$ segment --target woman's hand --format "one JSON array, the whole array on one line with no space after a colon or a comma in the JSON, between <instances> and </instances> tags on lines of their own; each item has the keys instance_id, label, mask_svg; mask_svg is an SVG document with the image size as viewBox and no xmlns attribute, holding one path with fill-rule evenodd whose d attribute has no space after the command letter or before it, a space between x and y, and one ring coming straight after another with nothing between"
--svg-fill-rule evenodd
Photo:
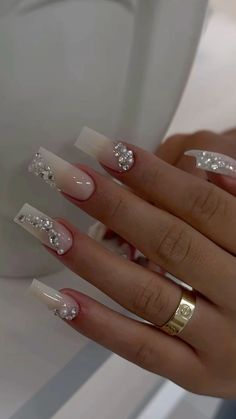
<instances>
[{"instance_id":1,"label":"woman's hand","mask_svg":"<svg viewBox=\"0 0 236 419\"><path fill-rule=\"evenodd\" d=\"M197 136L177 137L175 158L168 163L154 155L132 145L117 145L92 131L85 128L78 141L78 147L97 157L109 174L129 188L124 188L112 180L87 167L73 166L44 149L40 149L29 169L53 186L57 186L68 200L109 227L139 250L150 260L193 288L196 294L196 306L194 311L187 306L186 325L178 335L170 336L161 329L174 314L180 302L183 291L181 286L160 275L121 257L109 251L64 220L54 220L28 205L24 206L16 218L17 222L43 242L49 251L68 267L105 293L140 319L135 319L119 314L75 290L65 289L59 293L36 281L31 288L43 301L70 325L78 331L120 355L144 368L168 378L192 392L230 398L236 398L236 365L235 361L236 341L236 238L236 200L232 194L205 180L209 175L202 171L203 179L181 170L189 164L193 167L193 157L183 157L183 151L197 148L220 152L236 158L236 149L231 150L232 142L229 135L224 136L224 147L220 142L220 137L214 134L198 134L200 140L195 143ZM227 177L233 185L236 170L236 161L227 166L229 159L222 158L227 163L223 168L221 159L218 171L227 170ZM160 158L169 159L165 152L171 141L159 151ZM188 145L181 146L188 137ZM174 167L174 162L182 168ZM213 162L215 166L219 159Z\"/></svg>"},{"instance_id":2,"label":"woman's hand","mask_svg":"<svg viewBox=\"0 0 236 419\"><path fill-rule=\"evenodd\" d=\"M236 129L228 131L221 135L218 135L209 131L200 131L191 135L181 134L172 136L159 147L156 153L158 157L175 166L185 171L210 181L234 195L236 195L236 182L233 177L224 176L210 172L205 172L197 168L193 159L186 158L184 154L187 150L194 149L210 150L211 151L224 154L236 159Z\"/></svg>"}]
</instances>

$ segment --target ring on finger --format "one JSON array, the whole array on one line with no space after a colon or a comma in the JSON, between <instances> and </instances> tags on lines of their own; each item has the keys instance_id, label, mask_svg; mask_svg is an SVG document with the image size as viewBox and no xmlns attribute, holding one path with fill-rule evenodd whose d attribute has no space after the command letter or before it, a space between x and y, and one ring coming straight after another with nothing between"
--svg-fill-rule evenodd
<instances>
[{"instance_id":1,"label":"ring on finger","mask_svg":"<svg viewBox=\"0 0 236 419\"><path fill-rule=\"evenodd\" d=\"M184 289L182 295L180 302L174 314L164 325L159 328L167 334L174 336L179 334L185 327L189 321L192 317L195 309L196 303L196 297L195 292Z\"/></svg>"}]
</instances>

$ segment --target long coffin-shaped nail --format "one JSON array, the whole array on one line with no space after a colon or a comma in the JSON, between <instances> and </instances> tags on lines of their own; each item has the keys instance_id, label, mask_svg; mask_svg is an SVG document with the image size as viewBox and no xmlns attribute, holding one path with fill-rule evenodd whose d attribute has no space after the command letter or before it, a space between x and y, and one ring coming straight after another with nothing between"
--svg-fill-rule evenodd
<instances>
[{"instance_id":1,"label":"long coffin-shaped nail","mask_svg":"<svg viewBox=\"0 0 236 419\"><path fill-rule=\"evenodd\" d=\"M119 141L113 141L91 129L87 127L84 127L81 132L75 144L75 146L84 152L93 157L97 159L100 163L109 168L119 172L125 172L131 169L134 164L134 155L132 150L128 149L126 145Z\"/></svg>"},{"instance_id":2,"label":"long coffin-shaped nail","mask_svg":"<svg viewBox=\"0 0 236 419\"><path fill-rule=\"evenodd\" d=\"M40 300L43 303L47 306L49 310L53 311L55 315L59 316L62 319L72 321L79 313L80 309L78 303L74 299L67 295L54 289L35 279L34 279L29 289L30 293Z\"/></svg>"},{"instance_id":3,"label":"long coffin-shaped nail","mask_svg":"<svg viewBox=\"0 0 236 419\"><path fill-rule=\"evenodd\" d=\"M71 247L73 243L72 235L69 230L60 223L54 220L37 209L33 207L28 204L25 204L16 216L14 220L17 224L21 226L27 231L37 238L44 244L52 249L58 253L56 254L62 255L66 253Z\"/></svg>"},{"instance_id":4,"label":"long coffin-shaped nail","mask_svg":"<svg viewBox=\"0 0 236 419\"><path fill-rule=\"evenodd\" d=\"M95 189L93 180L90 176L80 169L64 160L53 153L43 148L40 148L33 158L29 166L29 171L40 177L48 184L52 187L55 187L74 198L80 200L87 200L93 193Z\"/></svg>"},{"instance_id":5,"label":"long coffin-shaped nail","mask_svg":"<svg viewBox=\"0 0 236 419\"><path fill-rule=\"evenodd\" d=\"M197 150L187 150L184 154L188 156L196 157L196 167L203 170L231 177L236 177L236 160L226 155L214 152L209 151Z\"/></svg>"}]
</instances>

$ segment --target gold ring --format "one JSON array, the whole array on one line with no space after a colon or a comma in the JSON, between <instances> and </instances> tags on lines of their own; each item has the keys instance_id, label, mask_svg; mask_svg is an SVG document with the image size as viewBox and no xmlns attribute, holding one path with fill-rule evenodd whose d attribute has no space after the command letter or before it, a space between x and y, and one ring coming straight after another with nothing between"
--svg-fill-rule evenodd
<instances>
[{"instance_id":1,"label":"gold ring","mask_svg":"<svg viewBox=\"0 0 236 419\"><path fill-rule=\"evenodd\" d=\"M193 315L195 309L196 303L196 297L194 292L193 291L183 290L182 296L179 304L173 316L162 326L159 328L162 330L166 333L173 336L173 335L177 335L182 331L189 321Z\"/></svg>"}]
</instances>

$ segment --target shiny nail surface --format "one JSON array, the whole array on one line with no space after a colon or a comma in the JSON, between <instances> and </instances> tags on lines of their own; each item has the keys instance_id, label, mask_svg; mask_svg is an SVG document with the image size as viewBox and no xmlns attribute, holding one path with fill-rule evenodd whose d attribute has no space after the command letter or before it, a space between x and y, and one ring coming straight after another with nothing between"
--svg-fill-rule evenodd
<instances>
[{"instance_id":1,"label":"shiny nail surface","mask_svg":"<svg viewBox=\"0 0 236 419\"><path fill-rule=\"evenodd\" d=\"M119 141L113 141L91 129L87 127L84 127L81 132L75 144L75 146L87 154L97 159L101 163L105 166L116 171L121 172L125 172L131 169L134 164L134 155L132 150L128 149L126 145Z\"/></svg>"},{"instance_id":2,"label":"shiny nail surface","mask_svg":"<svg viewBox=\"0 0 236 419\"><path fill-rule=\"evenodd\" d=\"M196 158L196 167L203 170L214 173L236 178L236 160L226 155L214 152L201 150L189 150L184 153L187 156L191 156Z\"/></svg>"},{"instance_id":3,"label":"shiny nail surface","mask_svg":"<svg viewBox=\"0 0 236 419\"><path fill-rule=\"evenodd\" d=\"M29 288L29 292L44 304L56 315L62 319L72 321L79 313L79 305L74 299L69 296L58 291L35 279L34 280Z\"/></svg>"},{"instance_id":4,"label":"shiny nail surface","mask_svg":"<svg viewBox=\"0 0 236 419\"><path fill-rule=\"evenodd\" d=\"M69 230L60 223L54 220L50 217L33 207L28 204L25 204L16 216L14 221L39 240L44 244L52 249L57 252L58 255L62 255L66 253L71 247L73 243L72 235Z\"/></svg>"},{"instance_id":5,"label":"shiny nail surface","mask_svg":"<svg viewBox=\"0 0 236 419\"><path fill-rule=\"evenodd\" d=\"M33 158L28 168L30 172L39 177L52 187L54 187L74 198L80 200L87 200L93 193L95 189L93 180L90 176L80 169L59 157L53 153L43 148L40 148Z\"/></svg>"}]
</instances>

